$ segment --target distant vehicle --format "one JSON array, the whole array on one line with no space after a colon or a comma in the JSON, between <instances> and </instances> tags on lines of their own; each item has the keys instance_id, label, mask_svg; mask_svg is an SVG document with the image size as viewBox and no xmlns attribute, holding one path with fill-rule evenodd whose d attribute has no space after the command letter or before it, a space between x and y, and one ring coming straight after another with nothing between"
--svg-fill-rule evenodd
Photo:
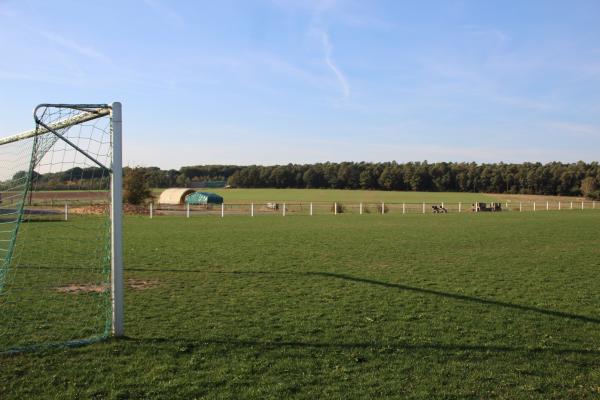
<instances>
[{"instance_id":1,"label":"distant vehicle","mask_svg":"<svg viewBox=\"0 0 600 400\"><path fill-rule=\"evenodd\" d=\"M472 211L475 212L495 212L502 211L502 207L501 203L489 203L489 205L486 203L478 202L472 204Z\"/></svg>"}]
</instances>

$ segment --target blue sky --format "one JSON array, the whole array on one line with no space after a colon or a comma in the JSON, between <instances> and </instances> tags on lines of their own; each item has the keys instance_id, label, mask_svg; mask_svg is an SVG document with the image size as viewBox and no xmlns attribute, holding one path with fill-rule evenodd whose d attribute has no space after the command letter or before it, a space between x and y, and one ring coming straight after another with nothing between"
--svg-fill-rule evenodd
<instances>
[{"instance_id":1,"label":"blue sky","mask_svg":"<svg viewBox=\"0 0 600 400\"><path fill-rule=\"evenodd\" d=\"M88 103L122 101L124 109L124 163L167 168L209 163L260 164L332 161L409 161L413 160L497 162L598 160L600 137L600 2L596 1L361 1L327 0L201 1L128 0L104 2L0 0L0 132L2 136L32 128L31 109L40 102Z\"/></svg>"}]
</instances>

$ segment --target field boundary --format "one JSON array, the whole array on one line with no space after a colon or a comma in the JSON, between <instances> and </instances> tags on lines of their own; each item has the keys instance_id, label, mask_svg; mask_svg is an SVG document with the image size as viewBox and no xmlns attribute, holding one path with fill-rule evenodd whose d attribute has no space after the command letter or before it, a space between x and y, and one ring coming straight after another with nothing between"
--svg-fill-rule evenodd
<instances>
[{"instance_id":1,"label":"field boundary","mask_svg":"<svg viewBox=\"0 0 600 400\"><path fill-rule=\"evenodd\" d=\"M197 216L246 216L277 215L282 216L303 215L307 216L320 215L355 214L429 214L499 212L532 212L555 211L600 210L600 201L588 201L574 200L572 201L519 201L489 202L375 202L288 201L282 202L259 202L249 203L243 202L203 205L158 205L151 203L144 206L130 206L124 207L124 214L153 217L167 215L188 217ZM62 200L43 203L34 203L25 207L25 212L32 215L61 214L65 220L74 215L101 214L107 212L106 207L107 203L98 201L86 202L78 199L72 201Z\"/></svg>"},{"instance_id":2,"label":"field boundary","mask_svg":"<svg viewBox=\"0 0 600 400\"><path fill-rule=\"evenodd\" d=\"M492 203L450 202L332 202L318 201L314 202L296 201L279 202L230 203L203 205L157 205L150 203L146 208L146 212L140 213L151 217L165 215L177 215L187 217L206 215L213 215L222 217L237 215L255 216L264 215L277 215L281 216L296 215L304 215L308 216L319 215L354 214L435 214L459 213L502 212L531 212L554 211L600 210L600 203L595 201L525 201L513 202L509 201Z\"/></svg>"}]
</instances>

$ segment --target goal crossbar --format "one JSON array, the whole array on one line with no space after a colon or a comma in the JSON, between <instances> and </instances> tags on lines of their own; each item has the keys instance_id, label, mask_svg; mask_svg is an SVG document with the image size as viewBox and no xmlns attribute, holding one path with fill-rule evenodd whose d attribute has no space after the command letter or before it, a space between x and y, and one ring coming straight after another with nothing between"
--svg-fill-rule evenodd
<instances>
[{"instance_id":1,"label":"goal crossbar","mask_svg":"<svg viewBox=\"0 0 600 400\"><path fill-rule=\"evenodd\" d=\"M53 105L55 107L68 107L77 109L82 111L82 113L76 115L53 123L45 127L40 127L37 129L33 129L13 135L0 139L0 145L3 145L38 136L52 131L63 129L68 127L97 119L111 114L111 106L105 104L95 105L77 105L76 107L69 105ZM42 104L35 108L37 109L44 106L50 106L47 104Z\"/></svg>"}]
</instances>

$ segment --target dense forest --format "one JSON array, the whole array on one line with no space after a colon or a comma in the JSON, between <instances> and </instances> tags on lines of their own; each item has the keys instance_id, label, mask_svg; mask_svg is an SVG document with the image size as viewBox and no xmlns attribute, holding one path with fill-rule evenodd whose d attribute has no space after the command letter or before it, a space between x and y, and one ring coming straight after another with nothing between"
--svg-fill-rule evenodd
<instances>
[{"instance_id":1,"label":"dense forest","mask_svg":"<svg viewBox=\"0 0 600 400\"><path fill-rule=\"evenodd\" d=\"M198 187L207 182L222 181L234 187L247 188L325 188L348 189L426 191L513 193L531 194L585 196L592 198L600 198L600 166L598 162L587 163L583 162L569 163L552 162L547 164L535 163L508 164L502 163L485 164L445 162L431 163L424 161L404 163L388 162L381 163L351 162L260 166L208 165L183 167L178 170L162 170L156 167L140 167L144 172L148 186L157 188L174 187ZM40 175L37 180L40 187L67 189L71 187L86 187L83 183L93 177L105 181L106 177L95 168L69 170L59 174Z\"/></svg>"},{"instance_id":2,"label":"dense forest","mask_svg":"<svg viewBox=\"0 0 600 400\"><path fill-rule=\"evenodd\" d=\"M459 163L429 163L425 161L400 164L395 162L379 163L327 163L307 165L253 166L241 167L228 177L228 184L234 187L319 188L426 191L516 193L554 195L585 195L592 197L599 197L597 188L600 181L600 166L597 162L591 163L580 162L572 164L555 163L491 164Z\"/></svg>"}]
</instances>

